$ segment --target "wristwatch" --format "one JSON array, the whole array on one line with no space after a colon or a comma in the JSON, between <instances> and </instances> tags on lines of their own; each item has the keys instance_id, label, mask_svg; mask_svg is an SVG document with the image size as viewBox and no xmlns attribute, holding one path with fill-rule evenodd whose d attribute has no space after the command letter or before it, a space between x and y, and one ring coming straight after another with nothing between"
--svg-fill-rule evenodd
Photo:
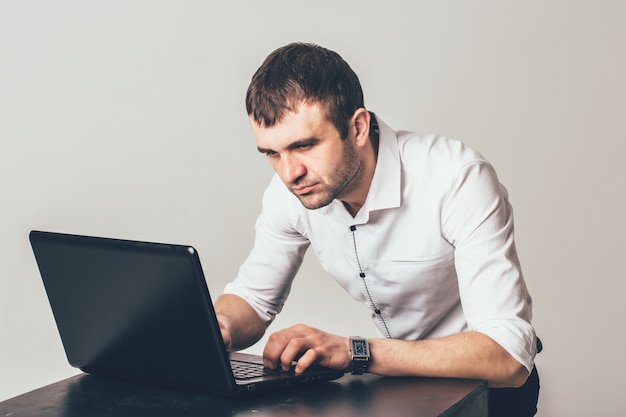
<instances>
[{"instance_id":1,"label":"wristwatch","mask_svg":"<svg viewBox=\"0 0 626 417\"><path fill-rule=\"evenodd\" d=\"M353 337L355 336L349 338L351 358L352 364L352 375L362 375L366 370L369 364L370 360L370 354L369 345L367 339L360 337Z\"/></svg>"}]
</instances>

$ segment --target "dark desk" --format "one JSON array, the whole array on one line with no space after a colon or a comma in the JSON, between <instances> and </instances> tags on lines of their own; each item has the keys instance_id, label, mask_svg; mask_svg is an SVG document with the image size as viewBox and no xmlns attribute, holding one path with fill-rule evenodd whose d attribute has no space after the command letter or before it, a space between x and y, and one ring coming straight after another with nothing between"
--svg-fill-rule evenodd
<instances>
[{"instance_id":1,"label":"dark desk","mask_svg":"<svg viewBox=\"0 0 626 417\"><path fill-rule=\"evenodd\" d=\"M8 400L0 403L0 417L65 417L114 416L118 417L161 416L227 416L240 417L299 416L382 417L487 416L487 383L479 381L444 379L407 378L387 378L368 375L362 377L346 376L336 381L270 395L260 398L251 398L235 400L112 381L85 374L81 374Z\"/></svg>"}]
</instances>

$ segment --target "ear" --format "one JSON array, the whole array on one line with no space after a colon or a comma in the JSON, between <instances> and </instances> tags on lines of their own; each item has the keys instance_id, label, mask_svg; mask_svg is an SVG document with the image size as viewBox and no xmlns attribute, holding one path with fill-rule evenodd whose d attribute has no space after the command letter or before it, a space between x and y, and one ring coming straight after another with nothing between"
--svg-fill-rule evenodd
<instances>
[{"instance_id":1,"label":"ear","mask_svg":"<svg viewBox=\"0 0 626 417\"><path fill-rule=\"evenodd\" d=\"M352 124L355 129L355 141L358 146L362 146L369 142L370 120L371 116L369 112L364 108L357 109L352 117Z\"/></svg>"}]
</instances>

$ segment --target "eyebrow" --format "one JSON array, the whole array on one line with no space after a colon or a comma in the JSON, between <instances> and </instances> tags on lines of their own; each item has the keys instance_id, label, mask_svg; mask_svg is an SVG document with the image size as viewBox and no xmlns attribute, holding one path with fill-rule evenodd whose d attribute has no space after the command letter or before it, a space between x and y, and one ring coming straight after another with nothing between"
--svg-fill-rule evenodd
<instances>
[{"instance_id":1,"label":"eyebrow","mask_svg":"<svg viewBox=\"0 0 626 417\"><path fill-rule=\"evenodd\" d=\"M295 141L289 144L285 149L290 150L296 149L303 146L309 146L317 144L321 140L317 138L313 137L311 138L303 139ZM276 152L275 150L267 148L257 147L258 151L261 153Z\"/></svg>"},{"instance_id":2,"label":"eyebrow","mask_svg":"<svg viewBox=\"0 0 626 417\"><path fill-rule=\"evenodd\" d=\"M274 152L270 149L259 147L257 147L257 150L261 153L263 153Z\"/></svg>"}]
</instances>

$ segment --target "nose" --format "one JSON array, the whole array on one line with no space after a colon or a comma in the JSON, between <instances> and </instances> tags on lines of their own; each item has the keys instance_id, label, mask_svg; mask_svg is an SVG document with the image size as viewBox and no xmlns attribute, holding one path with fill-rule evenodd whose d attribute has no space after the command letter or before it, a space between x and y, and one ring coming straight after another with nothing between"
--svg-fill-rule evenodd
<instances>
[{"instance_id":1,"label":"nose","mask_svg":"<svg viewBox=\"0 0 626 417\"><path fill-rule=\"evenodd\" d=\"M284 182L288 184L297 183L299 179L303 177L306 173L306 167L300 160L297 156L291 155L285 155L281 157L279 169L279 174L282 178Z\"/></svg>"}]
</instances>

